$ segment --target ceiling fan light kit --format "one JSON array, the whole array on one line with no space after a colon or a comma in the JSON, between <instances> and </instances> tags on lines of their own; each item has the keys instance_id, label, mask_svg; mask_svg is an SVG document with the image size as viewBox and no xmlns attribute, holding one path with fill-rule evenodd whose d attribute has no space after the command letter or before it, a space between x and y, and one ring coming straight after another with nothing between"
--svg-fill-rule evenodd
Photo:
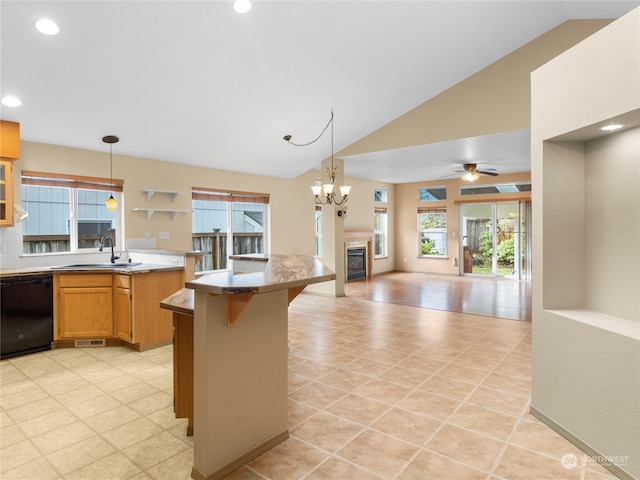
<instances>
[{"instance_id":1,"label":"ceiling fan light kit","mask_svg":"<svg viewBox=\"0 0 640 480\"><path fill-rule=\"evenodd\" d=\"M460 178L466 182L473 182L479 179L481 175L498 176L498 173L493 171L479 170L477 168L477 164L473 163L467 163L463 165L464 173Z\"/></svg>"}]
</instances>

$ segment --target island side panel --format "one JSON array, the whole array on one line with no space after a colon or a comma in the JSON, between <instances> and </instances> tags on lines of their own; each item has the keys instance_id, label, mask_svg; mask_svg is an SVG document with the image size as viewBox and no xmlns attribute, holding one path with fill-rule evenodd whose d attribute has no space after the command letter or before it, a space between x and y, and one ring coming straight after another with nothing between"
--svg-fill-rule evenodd
<instances>
[{"instance_id":1,"label":"island side panel","mask_svg":"<svg viewBox=\"0 0 640 480\"><path fill-rule=\"evenodd\" d=\"M195 291L194 344L194 478L221 478L232 469L251 459L262 446L271 446L288 437L287 359L287 339L288 305L287 289L254 295L242 315L233 327L227 327L225 321L225 295L213 295L200 291Z\"/></svg>"}]
</instances>

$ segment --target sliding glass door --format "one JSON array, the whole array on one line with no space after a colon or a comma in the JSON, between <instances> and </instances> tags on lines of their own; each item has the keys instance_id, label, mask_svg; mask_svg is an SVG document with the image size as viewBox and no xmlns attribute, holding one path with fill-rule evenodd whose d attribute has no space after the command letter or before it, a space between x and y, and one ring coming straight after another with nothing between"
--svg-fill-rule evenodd
<instances>
[{"instance_id":1,"label":"sliding glass door","mask_svg":"<svg viewBox=\"0 0 640 480\"><path fill-rule=\"evenodd\" d=\"M460 230L462 239L460 257L462 274L509 277L518 279L529 278L528 260L526 235L528 230L525 225L529 216L528 212L530 202L496 202L492 203L476 203L464 204L460 206Z\"/></svg>"}]
</instances>

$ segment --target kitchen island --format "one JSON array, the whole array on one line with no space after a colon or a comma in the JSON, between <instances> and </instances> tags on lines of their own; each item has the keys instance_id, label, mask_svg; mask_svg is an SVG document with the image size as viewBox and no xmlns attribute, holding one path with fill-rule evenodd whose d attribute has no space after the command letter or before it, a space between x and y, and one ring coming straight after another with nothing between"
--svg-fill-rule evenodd
<instances>
[{"instance_id":1,"label":"kitchen island","mask_svg":"<svg viewBox=\"0 0 640 480\"><path fill-rule=\"evenodd\" d=\"M246 273L225 271L207 274L186 284L186 288L161 303L162 307L181 315L189 314L191 305L188 297L193 297L193 406L194 462L192 477L198 479L220 479L262 453L288 438L287 349L288 305L307 285L335 279L335 274L313 257L302 255L266 255L264 271Z\"/></svg>"}]
</instances>

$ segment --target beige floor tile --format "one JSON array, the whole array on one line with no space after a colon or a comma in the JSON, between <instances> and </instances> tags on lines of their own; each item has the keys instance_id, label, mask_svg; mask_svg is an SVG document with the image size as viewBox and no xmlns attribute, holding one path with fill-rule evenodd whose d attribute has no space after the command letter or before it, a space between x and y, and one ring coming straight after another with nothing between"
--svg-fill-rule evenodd
<instances>
[{"instance_id":1,"label":"beige floor tile","mask_svg":"<svg viewBox=\"0 0 640 480\"><path fill-rule=\"evenodd\" d=\"M4 472L40 459L42 456L30 440L27 439L2 448L0 451L0 470L3 474Z\"/></svg>"},{"instance_id":2,"label":"beige floor tile","mask_svg":"<svg viewBox=\"0 0 640 480\"><path fill-rule=\"evenodd\" d=\"M157 411L173 406L173 396L165 392L156 390L153 394L128 403L126 404L134 410L143 415L149 415Z\"/></svg>"},{"instance_id":3,"label":"beige floor tile","mask_svg":"<svg viewBox=\"0 0 640 480\"><path fill-rule=\"evenodd\" d=\"M528 413L526 417L533 421L524 419L520 421L510 441L514 445L547 455L557 460L561 459L563 455L568 453L573 454L578 458L582 457L583 453L576 447L563 437L548 427Z\"/></svg>"},{"instance_id":4,"label":"beige floor tile","mask_svg":"<svg viewBox=\"0 0 640 480\"><path fill-rule=\"evenodd\" d=\"M392 405L395 404L411 392L413 392L411 388L400 385L381 379L374 379L354 390L354 392L358 395Z\"/></svg>"},{"instance_id":5,"label":"beige floor tile","mask_svg":"<svg viewBox=\"0 0 640 480\"><path fill-rule=\"evenodd\" d=\"M193 451L190 448L177 454L149 468L147 471L156 480L191 480L191 474L193 463Z\"/></svg>"},{"instance_id":6,"label":"beige floor tile","mask_svg":"<svg viewBox=\"0 0 640 480\"><path fill-rule=\"evenodd\" d=\"M330 458L307 476L306 475L305 480L322 480L337 479L364 480L380 480L380 477L351 463L345 461L339 458Z\"/></svg>"},{"instance_id":7,"label":"beige floor tile","mask_svg":"<svg viewBox=\"0 0 640 480\"><path fill-rule=\"evenodd\" d=\"M1 477L4 480L57 480L59 477L58 473L48 461L43 457L32 460L31 461L9 470L3 470Z\"/></svg>"},{"instance_id":8,"label":"beige floor tile","mask_svg":"<svg viewBox=\"0 0 640 480\"><path fill-rule=\"evenodd\" d=\"M332 372L338 368L335 365L311 360L305 360L298 363L293 367L289 369L289 372L310 379L315 380Z\"/></svg>"},{"instance_id":9,"label":"beige floor tile","mask_svg":"<svg viewBox=\"0 0 640 480\"><path fill-rule=\"evenodd\" d=\"M314 382L297 390L290 395L290 398L316 408L323 409L336 402L347 395L348 395L348 392L344 390L335 388L318 382Z\"/></svg>"},{"instance_id":10,"label":"beige floor tile","mask_svg":"<svg viewBox=\"0 0 640 480\"><path fill-rule=\"evenodd\" d=\"M329 454L324 451L309 445L295 438L291 437L290 438L271 449L249 463L250 467L267 478L282 480L292 480L302 478L313 470L328 458Z\"/></svg>"},{"instance_id":11,"label":"beige floor tile","mask_svg":"<svg viewBox=\"0 0 640 480\"><path fill-rule=\"evenodd\" d=\"M337 402L327 409L328 412L353 422L363 425L368 425L378 418L391 408L390 405L354 394L350 394Z\"/></svg>"},{"instance_id":12,"label":"beige floor tile","mask_svg":"<svg viewBox=\"0 0 640 480\"><path fill-rule=\"evenodd\" d=\"M443 376L467 383L477 384L487 377L488 372L486 370L468 367L463 365L459 365L454 363L449 363L438 371L438 376Z\"/></svg>"},{"instance_id":13,"label":"beige floor tile","mask_svg":"<svg viewBox=\"0 0 640 480\"><path fill-rule=\"evenodd\" d=\"M430 450L453 459L478 470L485 472L490 472L500 455L505 445L503 442L490 438L474 432L451 425L446 425L427 443L426 448Z\"/></svg>"},{"instance_id":14,"label":"beige floor tile","mask_svg":"<svg viewBox=\"0 0 640 480\"><path fill-rule=\"evenodd\" d=\"M97 435L95 432L82 422L77 421L59 428L31 438L31 440L38 449L45 455L46 455L86 440Z\"/></svg>"},{"instance_id":15,"label":"beige floor tile","mask_svg":"<svg viewBox=\"0 0 640 480\"><path fill-rule=\"evenodd\" d=\"M441 421L398 408L393 408L374 423L370 427L387 434L418 446L423 446L437 431L442 425Z\"/></svg>"},{"instance_id":16,"label":"beige floor tile","mask_svg":"<svg viewBox=\"0 0 640 480\"><path fill-rule=\"evenodd\" d=\"M52 412L26 421L20 422L20 427L25 434L31 437L34 437L50 431L59 429L65 425L72 423L79 419L69 411L65 409L61 410L56 410Z\"/></svg>"},{"instance_id":17,"label":"beige floor tile","mask_svg":"<svg viewBox=\"0 0 640 480\"><path fill-rule=\"evenodd\" d=\"M159 426L146 418L141 417L104 432L102 433L102 437L119 449L123 450L131 446L157 435L163 431Z\"/></svg>"},{"instance_id":18,"label":"beige floor tile","mask_svg":"<svg viewBox=\"0 0 640 480\"><path fill-rule=\"evenodd\" d=\"M109 478L116 479L129 479L135 475L143 471L129 459L120 452L116 452L70 473L65 476L65 480L80 480Z\"/></svg>"},{"instance_id":19,"label":"beige floor tile","mask_svg":"<svg viewBox=\"0 0 640 480\"><path fill-rule=\"evenodd\" d=\"M115 408L122 404L110 395L104 394L103 395L73 405L69 407L77 417L84 419Z\"/></svg>"},{"instance_id":20,"label":"beige floor tile","mask_svg":"<svg viewBox=\"0 0 640 480\"><path fill-rule=\"evenodd\" d=\"M342 447L363 430L363 426L343 419L343 418L321 412L311 418L302 424L290 431L290 434L298 438L325 450L333 452Z\"/></svg>"},{"instance_id":21,"label":"beige floor tile","mask_svg":"<svg viewBox=\"0 0 640 480\"><path fill-rule=\"evenodd\" d=\"M379 378L411 388L416 388L423 384L432 374L428 372L406 368L404 367L396 366L387 370L380 375Z\"/></svg>"},{"instance_id":22,"label":"beige floor tile","mask_svg":"<svg viewBox=\"0 0 640 480\"><path fill-rule=\"evenodd\" d=\"M312 416L319 412L320 410L305 404L301 403L289 398L288 407L288 422L289 428L293 428L298 425L302 423Z\"/></svg>"},{"instance_id":23,"label":"beige floor tile","mask_svg":"<svg viewBox=\"0 0 640 480\"><path fill-rule=\"evenodd\" d=\"M339 369L320 378L319 381L325 384L344 390L353 390L362 385L370 381L372 377L346 369Z\"/></svg>"},{"instance_id":24,"label":"beige floor tile","mask_svg":"<svg viewBox=\"0 0 640 480\"><path fill-rule=\"evenodd\" d=\"M416 446L381 433L371 430L367 430L359 435L342 449L337 452L337 455L346 459L366 469L379 475L384 478L393 478L402 470L419 450ZM380 454L381 448L384 448L384 455Z\"/></svg>"},{"instance_id":25,"label":"beige floor tile","mask_svg":"<svg viewBox=\"0 0 640 480\"><path fill-rule=\"evenodd\" d=\"M516 424L519 419L517 417L501 413L464 402L448 420L448 423L492 437L502 441L506 441L512 433Z\"/></svg>"},{"instance_id":26,"label":"beige floor tile","mask_svg":"<svg viewBox=\"0 0 640 480\"><path fill-rule=\"evenodd\" d=\"M128 407L128 406L120 404L114 408L84 419L84 422L97 432L102 433L104 432L132 422L140 418L142 416Z\"/></svg>"},{"instance_id":27,"label":"beige floor tile","mask_svg":"<svg viewBox=\"0 0 640 480\"><path fill-rule=\"evenodd\" d=\"M500 477L511 480L528 480L532 479L547 480L576 480L581 479L581 466L570 469L564 467L560 459L555 459L526 450L517 446L509 446L496 469L495 474Z\"/></svg>"},{"instance_id":28,"label":"beige floor tile","mask_svg":"<svg viewBox=\"0 0 640 480\"><path fill-rule=\"evenodd\" d=\"M529 405L530 397L512 394L492 388L481 386L475 390L466 401L483 407L517 416L521 415Z\"/></svg>"},{"instance_id":29,"label":"beige floor tile","mask_svg":"<svg viewBox=\"0 0 640 480\"><path fill-rule=\"evenodd\" d=\"M21 423L45 415L58 411L63 410L64 406L56 399L52 397L47 397L36 401L19 406L10 410L6 410L7 413L12 420L17 423Z\"/></svg>"},{"instance_id":30,"label":"beige floor tile","mask_svg":"<svg viewBox=\"0 0 640 480\"><path fill-rule=\"evenodd\" d=\"M506 375L497 372L493 372L483 381L482 385L509 393L522 396L530 397L531 393L531 384L530 379L517 376Z\"/></svg>"},{"instance_id":31,"label":"beige floor tile","mask_svg":"<svg viewBox=\"0 0 640 480\"><path fill-rule=\"evenodd\" d=\"M459 401L443 397L419 390L413 392L398 403L397 406L419 414L428 416L435 419L444 420L449 417L460 404Z\"/></svg>"},{"instance_id":32,"label":"beige floor tile","mask_svg":"<svg viewBox=\"0 0 640 480\"><path fill-rule=\"evenodd\" d=\"M430 451L422 451L409 465L400 475L396 480L430 480L434 479L441 480L482 480L486 479L487 474L449 458Z\"/></svg>"},{"instance_id":33,"label":"beige floor tile","mask_svg":"<svg viewBox=\"0 0 640 480\"><path fill-rule=\"evenodd\" d=\"M148 438L122 450L122 453L132 460L135 463L145 470L178 454L186 450L191 448L189 444L185 443L169 433L165 431Z\"/></svg>"},{"instance_id":34,"label":"beige floor tile","mask_svg":"<svg viewBox=\"0 0 640 480\"><path fill-rule=\"evenodd\" d=\"M443 376L435 375L430 378L422 385L420 386L420 390L436 394L442 396L458 400L464 400L477 388L476 384L464 382Z\"/></svg>"},{"instance_id":35,"label":"beige floor tile","mask_svg":"<svg viewBox=\"0 0 640 480\"><path fill-rule=\"evenodd\" d=\"M100 437L96 436L81 442L57 451L47 456L48 459L62 475L66 475L72 472L101 459L115 453L115 448L110 444Z\"/></svg>"}]
</instances>

